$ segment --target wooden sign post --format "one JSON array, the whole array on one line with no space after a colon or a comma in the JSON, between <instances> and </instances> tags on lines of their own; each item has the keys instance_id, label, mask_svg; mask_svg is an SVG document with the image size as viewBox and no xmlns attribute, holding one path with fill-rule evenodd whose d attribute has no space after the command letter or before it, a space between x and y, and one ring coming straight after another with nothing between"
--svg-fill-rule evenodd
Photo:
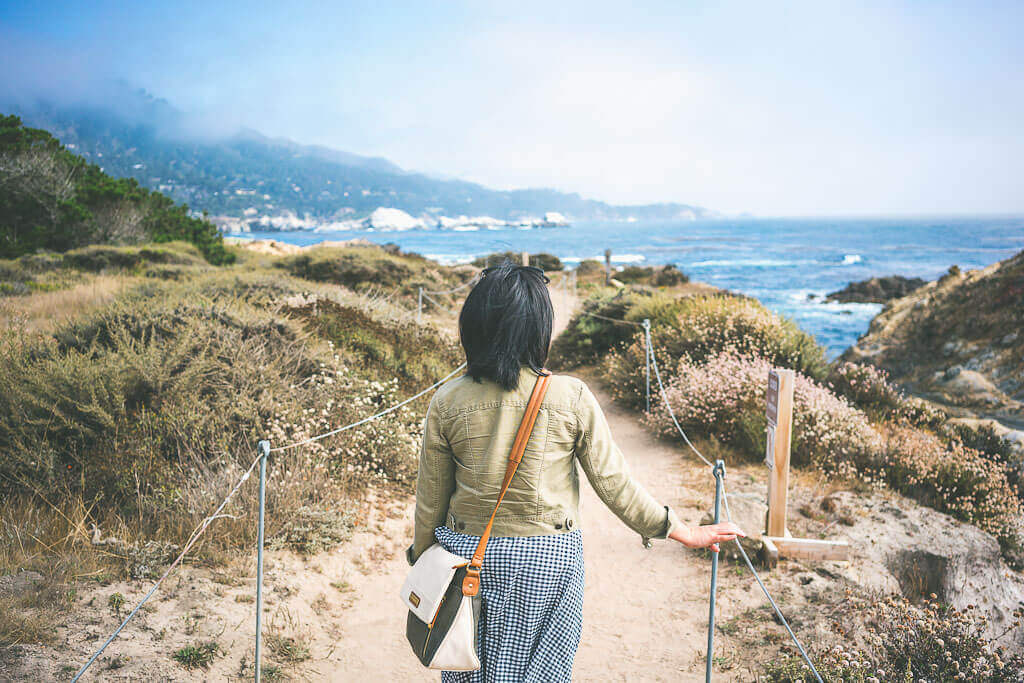
<instances>
[{"instance_id":1,"label":"wooden sign post","mask_svg":"<svg viewBox=\"0 0 1024 683\"><path fill-rule=\"evenodd\" d=\"M769 374L766 401L767 433L766 464L769 468L768 509L764 540L768 566L774 565L779 556L818 560L847 560L850 546L845 542L793 538L787 527L788 486L792 433L794 384L795 374L791 369L773 369Z\"/></svg>"},{"instance_id":2,"label":"wooden sign post","mask_svg":"<svg viewBox=\"0 0 1024 683\"><path fill-rule=\"evenodd\" d=\"M767 532L769 536L786 536L786 524L789 468L790 464L792 416L794 385L794 370L776 369L769 373L766 411L768 422L768 431L766 461L770 469L768 496L768 507Z\"/></svg>"}]
</instances>

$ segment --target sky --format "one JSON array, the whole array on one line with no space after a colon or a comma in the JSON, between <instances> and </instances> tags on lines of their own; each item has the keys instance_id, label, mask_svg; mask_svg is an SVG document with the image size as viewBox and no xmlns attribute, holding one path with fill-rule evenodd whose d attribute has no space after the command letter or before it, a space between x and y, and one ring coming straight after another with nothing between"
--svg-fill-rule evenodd
<instances>
[{"instance_id":1,"label":"sky","mask_svg":"<svg viewBox=\"0 0 1024 683\"><path fill-rule=\"evenodd\" d=\"M220 128L246 126L266 134L388 159L407 169L475 181L495 188L552 187L615 203L674 201L757 215L830 215L1024 213L1024 2L727 2L556 2L465 0L398 2L188 2L12 2L0 0L0 86L72 93L102 79L123 79Z\"/></svg>"}]
</instances>

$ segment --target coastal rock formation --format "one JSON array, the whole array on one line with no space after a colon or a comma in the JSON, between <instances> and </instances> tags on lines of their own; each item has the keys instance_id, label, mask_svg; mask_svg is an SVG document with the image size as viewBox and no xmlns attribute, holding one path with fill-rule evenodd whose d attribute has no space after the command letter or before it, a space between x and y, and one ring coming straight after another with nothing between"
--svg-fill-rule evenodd
<instances>
[{"instance_id":1,"label":"coastal rock formation","mask_svg":"<svg viewBox=\"0 0 1024 683\"><path fill-rule=\"evenodd\" d=\"M885 303L893 299L903 297L924 285L926 281L920 278L907 278L902 276L894 275L883 277L877 277L857 282L852 282L842 289L827 295L825 299L830 302L845 303Z\"/></svg>"},{"instance_id":2,"label":"coastal rock formation","mask_svg":"<svg viewBox=\"0 0 1024 683\"><path fill-rule=\"evenodd\" d=\"M381 207L372 212L364 221L364 227L379 230L406 230L424 227L423 221L414 217L402 210L395 208L385 208Z\"/></svg>"},{"instance_id":3,"label":"coastal rock formation","mask_svg":"<svg viewBox=\"0 0 1024 683\"><path fill-rule=\"evenodd\" d=\"M999 544L995 538L972 525L960 522L944 514L901 498L876 495L865 496L848 491L839 491L825 498L844 511L842 538L851 544L852 555L850 563L827 563L835 573L860 586L885 593L894 592L915 601L933 594L942 602L958 609L973 605L989 618L989 638L1001 634L1014 620L1014 611L1024 600L1024 578L1009 569L1001 557Z\"/></svg>"},{"instance_id":4,"label":"coastal rock formation","mask_svg":"<svg viewBox=\"0 0 1024 683\"><path fill-rule=\"evenodd\" d=\"M889 372L892 378L910 391L951 408L953 412L965 417L981 416L995 418L1015 429L1024 428L1024 260L1024 251L1013 257L979 270L962 272L955 266L943 277L887 304L871 323L868 333L843 355L844 360L873 364Z\"/></svg>"},{"instance_id":5,"label":"coastal rock formation","mask_svg":"<svg viewBox=\"0 0 1024 683\"><path fill-rule=\"evenodd\" d=\"M224 237L224 244L236 246L249 251L272 256L281 256L294 255L318 248L341 248L359 246L374 246L368 240L356 238L351 240L333 241L327 240L306 246L302 246L275 240L257 240L241 237Z\"/></svg>"}]
</instances>

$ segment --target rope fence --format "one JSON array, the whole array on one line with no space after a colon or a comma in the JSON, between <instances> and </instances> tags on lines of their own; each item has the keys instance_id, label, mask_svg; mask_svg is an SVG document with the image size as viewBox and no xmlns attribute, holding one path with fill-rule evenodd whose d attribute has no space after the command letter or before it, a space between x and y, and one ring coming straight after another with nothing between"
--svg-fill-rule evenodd
<instances>
[{"instance_id":1,"label":"rope fence","mask_svg":"<svg viewBox=\"0 0 1024 683\"><path fill-rule=\"evenodd\" d=\"M102 645L77 672L71 683L76 683L115 639L146 602L151 598L162 583L180 564L187 553L214 520L222 517L221 512L258 465L260 469L259 510L257 552L256 641L255 680L260 681L260 657L262 602L262 568L266 474L266 466L270 453L288 450L335 435L380 418L397 410L432 391L464 369L467 363L463 363L443 378L414 395L369 417L320 435L276 448L271 448L267 440L260 441L257 446L259 453L235 485L211 515L205 518L195 529L181 552L146 594Z\"/></svg>"},{"instance_id":2,"label":"rope fence","mask_svg":"<svg viewBox=\"0 0 1024 683\"><path fill-rule=\"evenodd\" d=\"M102 653L116 638L128 623L157 590L162 583L181 562L186 554L214 520L218 518L221 512L242 485L250 476L254 468L263 460L264 456L260 455L253 461L233 488L216 509L213 514L204 519L196 528L181 552L155 583L151 589L134 608L103 644L78 671L71 681L76 683Z\"/></svg>"},{"instance_id":3,"label":"rope fence","mask_svg":"<svg viewBox=\"0 0 1024 683\"><path fill-rule=\"evenodd\" d=\"M283 446L271 448L269 452L280 452L321 440L375 420L399 409L435 389L465 368L467 363L463 363L443 378L420 392L392 406L373 415L356 422L316 436Z\"/></svg>"},{"instance_id":4,"label":"rope fence","mask_svg":"<svg viewBox=\"0 0 1024 683\"><path fill-rule=\"evenodd\" d=\"M428 301L438 308L450 314L455 312L453 309L439 302L430 295L440 296L452 294L473 286L479 281L482 271L478 271L471 279L464 283L453 288L442 290L428 290L423 287L418 288L417 322L421 322L423 309L424 300Z\"/></svg>"},{"instance_id":5,"label":"rope fence","mask_svg":"<svg viewBox=\"0 0 1024 683\"><path fill-rule=\"evenodd\" d=\"M663 404L666 408L674 425L686 444L703 463L712 468L716 483L716 491L714 513L714 523L720 522L720 505L724 505L727 521L732 522L725 485L725 477L724 462L720 460L714 465L694 446L679 423L674 413L659 372L651 338L649 320L645 320L647 356L653 368ZM735 538L735 543L744 561L808 666L819 683L823 683L821 677L802 644L795 634L751 562L739 538ZM712 559L712 582L711 589L708 644L706 667L706 681L711 681L711 670L712 654L718 553L714 551Z\"/></svg>"},{"instance_id":6,"label":"rope fence","mask_svg":"<svg viewBox=\"0 0 1024 683\"><path fill-rule=\"evenodd\" d=\"M396 411L434 390L465 369L466 362L428 387L402 401L363 419L325 433L282 446L271 447L269 441L261 440L257 445L258 455L213 513L198 525L181 552L147 593L97 651L93 654L72 679L72 683L76 683L119 634L173 571L214 520L222 516L221 512L258 465L260 478L257 553L256 619L255 681L261 681L261 633L266 466L270 454L285 451L318 441L368 423ZM651 408L651 381L652 371L662 403L666 409L673 424L691 451L712 470L715 481L714 522L720 521L720 508L724 506L727 521L732 522L725 485L725 470L723 461L719 460L714 464L696 448L680 424L673 410L661 377L654 350L649 319L639 322L613 318L582 310L580 314L615 323L620 323L639 327L644 330L646 410ZM809 656L754 567L740 541L737 537L735 543L748 568L818 682L822 680ZM710 682L711 676L719 552L712 553L712 565L709 610L708 645L706 656L706 681ZM452 290L440 292L429 292L420 288L420 313L424 296L435 305L441 306L428 295L450 293L469 286L478 279L479 274L474 279ZM562 286L568 294L568 277Z\"/></svg>"},{"instance_id":7,"label":"rope fence","mask_svg":"<svg viewBox=\"0 0 1024 683\"><path fill-rule=\"evenodd\" d=\"M615 323L626 324L638 327L644 327L644 323L622 319L613 318L587 311L581 311L579 314Z\"/></svg>"}]
</instances>

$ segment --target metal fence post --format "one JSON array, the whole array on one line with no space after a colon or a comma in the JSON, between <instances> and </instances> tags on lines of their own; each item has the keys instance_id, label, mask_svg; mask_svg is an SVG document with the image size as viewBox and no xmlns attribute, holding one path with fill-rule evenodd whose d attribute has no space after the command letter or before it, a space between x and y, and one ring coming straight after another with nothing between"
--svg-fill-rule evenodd
<instances>
[{"instance_id":1,"label":"metal fence post","mask_svg":"<svg viewBox=\"0 0 1024 683\"><path fill-rule=\"evenodd\" d=\"M645 374L646 396L645 412L650 413L650 379L651 357L653 350L650 329L650 319L644 319L643 324L645 339Z\"/></svg>"},{"instance_id":2,"label":"metal fence post","mask_svg":"<svg viewBox=\"0 0 1024 683\"><path fill-rule=\"evenodd\" d=\"M718 568L719 555L718 551L713 551L712 562L709 616L708 639L706 661L706 683L710 683L712 668L715 619L715 606ZM720 520L720 507L722 495L724 472L724 460L717 460L713 471L716 481L714 512L714 523L718 524Z\"/></svg>"},{"instance_id":3,"label":"metal fence post","mask_svg":"<svg viewBox=\"0 0 1024 683\"><path fill-rule=\"evenodd\" d=\"M256 611L256 631L254 665L254 679L257 683L261 682L261 661L262 611L263 605L262 596L263 574L264 529L265 509L266 467L270 449L270 442L262 439L257 446L260 455L259 472L259 500L258 523L257 562Z\"/></svg>"}]
</instances>

